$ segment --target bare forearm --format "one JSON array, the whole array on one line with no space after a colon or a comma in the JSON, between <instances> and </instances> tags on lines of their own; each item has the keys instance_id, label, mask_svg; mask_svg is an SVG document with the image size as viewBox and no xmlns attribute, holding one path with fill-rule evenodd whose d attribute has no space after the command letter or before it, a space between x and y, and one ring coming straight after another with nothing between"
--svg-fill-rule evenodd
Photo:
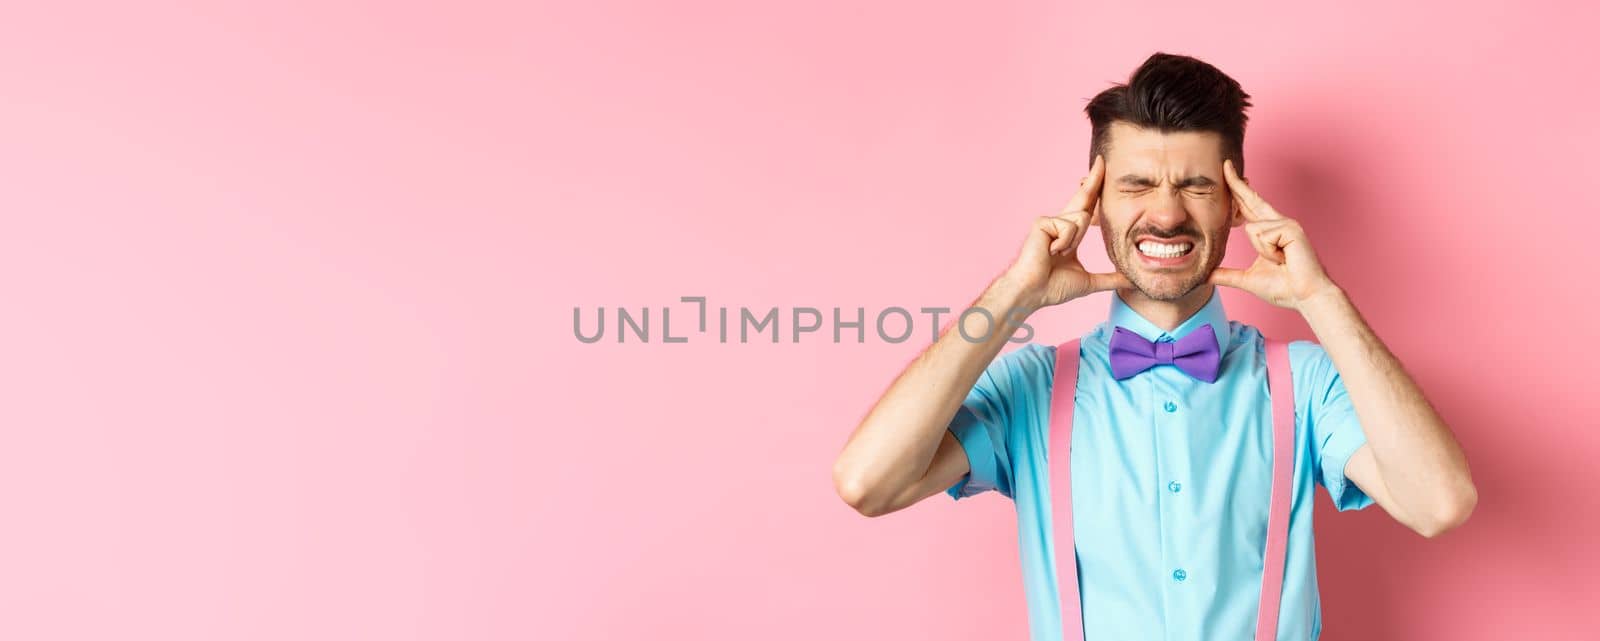
<instances>
[{"instance_id":1,"label":"bare forearm","mask_svg":"<svg viewBox=\"0 0 1600 641\"><path fill-rule=\"evenodd\" d=\"M905 368L855 429L834 465L834 482L849 503L871 507L885 503L919 480L927 470L950 421L985 368L992 362L1015 331L1015 322L1027 312L1021 290L1003 276L996 279L972 305L987 311L989 315L973 312L951 323L938 339Z\"/></svg>"},{"instance_id":2,"label":"bare forearm","mask_svg":"<svg viewBox=\"0 0 1600 641\"><path fill-rule=\"evenodd\" d=\"M1093 219L1104 176L1104 158L1097 156L1088 174L1061 214L1036 218L1012 264L989 285L973 306L988 313L962 314L895 379L851 435L833 467L833 480L840 497L865 515L881 514L916 500L905 494L928 496L932 486L957 479L968 466L963 453L951 446L940 449L950 422L980 376L1012 336L1020 322L1035 309L1058 304L1092 293L1132 285L1121 273L1090 273L1077 258L1078 247Z\"/></svg>"},{"instance_id":3,"label":"bare forearm","mask_svg":"<svg viewBox=\"0 0 1600 641\"><path fill-rule=\"evenodd\" d=\"M1416 526L1434 530L1453 527L1471 511L1476 495L1462 450L1450 430L1397 359L1378 338L1343 291L1334 288L1301 306L1300 310L1338 370L1365 433L1382 482L1397 508Z\"/></svg>"}]
</instances>

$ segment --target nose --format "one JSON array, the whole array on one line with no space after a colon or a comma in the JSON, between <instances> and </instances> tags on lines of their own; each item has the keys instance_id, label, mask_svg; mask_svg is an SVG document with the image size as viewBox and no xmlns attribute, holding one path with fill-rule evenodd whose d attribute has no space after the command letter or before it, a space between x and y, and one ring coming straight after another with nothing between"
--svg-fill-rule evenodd
<instances>
[{"instance_id":1,"label":"nose","mask_svg":"<svg viewBox=\"0 0 1600 641\"><path fill-rule=\"evenodd\" d=\"M1149 206L1145 213L1146 222L1150 225L1162 229L1175 229L1183 226L1189 216L1181 197L1175 190L1160 189Z\"/></svg>"}]
</instances>

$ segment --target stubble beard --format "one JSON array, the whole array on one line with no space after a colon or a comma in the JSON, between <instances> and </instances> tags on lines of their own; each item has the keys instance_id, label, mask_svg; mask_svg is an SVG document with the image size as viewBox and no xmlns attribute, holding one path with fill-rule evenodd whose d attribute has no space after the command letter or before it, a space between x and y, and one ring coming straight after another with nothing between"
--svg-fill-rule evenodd
<instances>
[{"instance_id":1,"label":"stubble beard","mask_svg":"<svg viewBox=\"0 0 1600 641\"><path fill-rule=\"evenodd\" d=\"M1153 300L1168 302L1178 301L1208 281L1211 274L1221 261L1226 248L1227 229L1223 229L1218 235L1200 235L1195 251L1205 252L1204 256L1197 271L1185 274L1169 271L1151 272L1140 269L1137 247L1128 239L1132 235L1114 235L1102 232L1102 236L1106 239L1107 249L1117 270L1125 276L1141 294ZM1112 238L1122 239L1113 245Z\"/></svg>"}]
</instances>

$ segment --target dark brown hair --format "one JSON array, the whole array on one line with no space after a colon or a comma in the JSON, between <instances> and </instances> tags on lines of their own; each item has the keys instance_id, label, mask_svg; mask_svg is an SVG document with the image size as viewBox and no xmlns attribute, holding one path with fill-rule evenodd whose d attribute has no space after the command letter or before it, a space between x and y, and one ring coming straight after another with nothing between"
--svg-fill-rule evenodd
<instances>
[{"instance_id":1,"label":"dark brown hair","mask_svg":"<svg viewBox=\"0 0 1600 641\"><path fill-rule=\"evenodd\" d=\"M1152 128L1164 133L1179 131L1209 131L1221 134L1224 158L1232 159L1239 174L1244 175L1243 142L1250 96L1243 91L1239 83L1212 65L1192 57L1158 52L1152 55L1133 72L1126 84L1118 84L1096 95L1084 109L1091 122L1091 146L1089 160L1091 166L1096 155L1104 154L1108 145L1111 123L1120 121L1143 128Z\"/></svg>"}]
</instances>

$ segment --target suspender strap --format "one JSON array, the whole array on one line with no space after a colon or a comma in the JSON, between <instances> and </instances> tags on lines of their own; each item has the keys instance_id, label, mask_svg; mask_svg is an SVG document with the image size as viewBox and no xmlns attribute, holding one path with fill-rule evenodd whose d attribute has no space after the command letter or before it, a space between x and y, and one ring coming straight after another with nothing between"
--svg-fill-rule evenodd
<instances>
[{"instance_id":1,"label":"suspender strap","mask_svg":"<svg viewBox=\"0 0 1600 641\"><path fill-rule=\"evenodd\" d=\"M1060 604L1060 616L1064 641L1083 641L1083 632L1080 591L1073 531L1071 468L1071 433L1080 360L1078 339L1059 345L1052 385L1050 443L1047 451L1048 475L1052 505L1051 522L1055 537L1054 553Z\"/></svg>"},{"instance_id":2,"label":"suspender strap","mask_svg":"<svg viewBox=\"0 0 1600 641\"><path fill-rule=\"evenodd\" d=\"M1258 612L1256 640L1275 641L1283 580L1292 495L1292 476L1294 456L1294 397L1287 343L1267 338L1266 345L1269 391L1271 397L1273 421L1273 444L1271 501L1267 525L1261 593Z\"/></svg>"},{"instance_id":3,"label":"suspender strap","mask_svg":"<svg viewBox=\"0 0 1600 641\"><path fill-rule=\"evenodd\" d=\"M1079 340L1073 340L1058 346L1051 394L1049 447L1047 451L1052 509L1051 522L1055 539L1054 552L1061 621L1064 641L1082 641L1084 637L1081 596L1073 531L1071 469L1071 434L1080 361ZM1273 427L1272 486L1264 555L1264 566L1255 638L1259 641L1275 641L1284 570L1291 502L1294 446L1294 396L1286 342L1267 339L1268 382L1272 405Z\"/></svg>"}]
</instances>

